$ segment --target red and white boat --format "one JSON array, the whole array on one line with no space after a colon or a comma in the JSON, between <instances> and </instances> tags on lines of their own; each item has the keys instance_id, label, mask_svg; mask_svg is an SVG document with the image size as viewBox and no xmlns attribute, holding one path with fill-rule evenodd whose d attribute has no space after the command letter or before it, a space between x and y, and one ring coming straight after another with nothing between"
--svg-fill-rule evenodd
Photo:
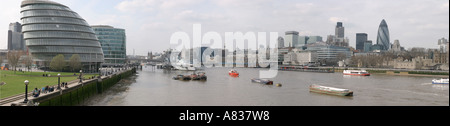
<instances>
[{"instance_id":1,"label":"red and white boat","mask_svg":"<svg viewBox=\"0 0 450 126\"><path fill-rule=\"evenodd\" d=\"M344 70L343 73L345 75L360 76L370 76L370 73L364 70Z\"/></svg>"},{"instance_id":2,"label":"red and white boat","mask_svg":"<svg viewBox=\"0 0 450 126\"><path fill-rule=\"evenodd\" d=\"M239 76L239 73L235 70L230 70L229 73L230 76Z\"/></svg>"}]
</instances>

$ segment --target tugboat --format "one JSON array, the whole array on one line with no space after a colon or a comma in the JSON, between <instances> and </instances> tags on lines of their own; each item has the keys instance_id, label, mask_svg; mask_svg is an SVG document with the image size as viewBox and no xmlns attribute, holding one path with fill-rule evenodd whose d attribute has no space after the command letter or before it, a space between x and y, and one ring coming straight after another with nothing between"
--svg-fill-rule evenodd
<instances>
[{"instance_id":1,"label":"tugboat","mask_svg":"<svg viewBox=\"0 0 450 126\"><path fill-rule=\"evenodd\" d=\"M235 70L233 69L229 71L229 75L235 77L239 76L239 73Z\"/></svg>"},{"instance_id":2,"label":"tugboat","mask_svg":"<svg viewBox=\"0 0 450 126\"><path fill-rule=\"evenodd\" d=\"M250 80L253 81L251 82L257 83L269 85L273 85L273 81L265 79L256 79L254 78Z\"/></svg>"},{"instance_id":3,"label":"tugboat","mask_svg":"<svg viewBox=\"0 0 450 126\"><path fill-rule=\"evenodd\" d=\"M449 79L447 78L448 79L444 79L440 78L442 79L437 80L439 79L434 79L432 80L432 84L449 84Z\"/></svg>"},{"instance_id":4,"label":"tugboat","mask_svg":"<svg viewBox=\"0 0 450 126\"><path fill-rule=\"evenodd\" d=\"M346 75L361 76L370 76L370 73L365 70L345 70L344 69L343 74Z\"/></svg>"},{"instance_id":5,"label":"tugboat","mask_svg":"<svg viewBox=\"0 0 450 126\"><path fill-rule=\"evenodd\" d=\"M344 96L353 96L353 91L352 91L348 89L343 89L331 87L316 85L312 85L308 88L310 88L310 92L320 93L325 94L331 95Z\"/></svg>"}]
</instances>

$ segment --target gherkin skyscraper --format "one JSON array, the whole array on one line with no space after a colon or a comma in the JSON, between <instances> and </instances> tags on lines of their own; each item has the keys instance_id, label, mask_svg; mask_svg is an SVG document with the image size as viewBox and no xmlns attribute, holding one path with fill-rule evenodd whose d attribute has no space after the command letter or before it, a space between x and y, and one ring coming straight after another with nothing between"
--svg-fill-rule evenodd
<instances>
[{"instance_id":1,"label":"gherkin skyscraper","mask_svg":"<svg viewBox=\"0 0 450 126\"><path fill-rule=\"evenodd\" d=\"M389 33L388 26L385 20L383 19L380 25L379 26L377 38L377 44L382 46L384 48L381 50L389 50L391 46L390 41L390 37Z\"/></svg>"},{"instance_id":2,"label":"gherkin skyscraper","mask_svg":"<svg viewBox=\"0 0 450 126\"><path fill-rule=\"evenodd\" d=\"M29 52L38 65L42 65L49 61L58 54L63 54L67 62L72 55L77 54L80 56L83 67L83 71L88 72L96 72L101 63L104 61L104 55L100 44L93 30L90 26L83 18L66 6L59 3L46 0L23 0L21 6L21 10L22 32L24 36L24 40Z\"/></svg>"}]
</instances>

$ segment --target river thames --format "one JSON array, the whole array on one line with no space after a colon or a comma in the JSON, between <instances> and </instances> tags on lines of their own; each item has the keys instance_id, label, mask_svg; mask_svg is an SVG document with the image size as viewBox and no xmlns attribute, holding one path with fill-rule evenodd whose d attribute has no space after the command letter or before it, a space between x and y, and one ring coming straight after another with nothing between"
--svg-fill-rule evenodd
<instances>
[{"instance_id":1,"label":"river thames","mask_svg":"<svg viewBox=\"0 0 450 126\"><path fill-rule=\"evenodd\" d=\"M431 77L395 76L383 74L373 74L367 77L353 76L345 76L341 73L316 73L304 72L278 71L277 77L272 79L275 84L281 83L283 87L277 87L274 85L264 85L256 83L252 83L250 79L259 77L259 71L266 69L248 68L235 68L241 75L235 78L228 75L229 68L212 68L203 70L208 77L208 81L185 81L173 80L172 77L181 74L190 74L194 72L177 71L153 70L149 68L145 68L135 75L122 80L118 83L103 93L90 98L81 105L86 106L449 106L449 85L437 85L431 84L431 80L441 78ZM340 88L345 88L354 91L354 97L346 97L327 95L309 92L309 85L315 84Z\"/></svg>"}]
</instances>

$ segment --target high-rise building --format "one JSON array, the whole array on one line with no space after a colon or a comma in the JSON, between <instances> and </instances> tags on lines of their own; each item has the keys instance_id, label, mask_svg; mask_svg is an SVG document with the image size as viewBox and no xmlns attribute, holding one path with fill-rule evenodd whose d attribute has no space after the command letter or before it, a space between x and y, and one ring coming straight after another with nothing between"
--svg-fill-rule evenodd
<instances>
[{"instance_id":1,"label":"high-rise building","mask_svg":"<svg viewBox=\"0 0 450 126\"><path fill-rule=\"evenodd\" d=\"M21 50L25 51L26 49L25 43L23 39L22 29L22 25L20 23L16 22L15 23L11 23L9 24L8 37L8 50Z\"/></svg>"},{"instance_id":2,"label":"high-rise building","mask_svg":"<svg viewBox=\"0 0 450 126\"><path fill-rule=\"evenodd\" d=\"M29 53L33 56L33 60L39 65L45 64L43 62L49 61L58 54L64 55L66 61L75 54L80 55L83 72L97 72L100 65L104 60L103 52L100 44L93 30L85 20L75 12L65 5L55 2L47 0L24 0L21 4L21 8L22 31Z\"/></svg>"},{"instance_id":3,"label":"high-rise building","mask_svg":"<svg viewBox=\"0 0 450 126\"><path fill-rule=\"evenodd\" d=\"M278 36L278 48L284 48L284 38L280 36L279 38Z\"/></svg>"},{"instance_id":4,"label":"high-rise building","mask_svg":"<svg viewBox=\"0 0 450 126\"><path fill-rule=\"evenodd\" d=\"M95 25L90 27L94 28L93 29L101 45L103 51L104 57L104 62L101 66L121 66L125 64L126 56L126 37L125 30L120 28L115 28L111 26L103 25Z\"/></svg>"},{"instance_id":5,"label":"high-rise building","mask_svg":"<svg viewBox=\"0 0 450 126\"><path fill-rule=\"evenodd\" d=\"M345 28L343 27L343 23L341 22L337 22L337 24L335 28L335 35L328 35L327 38L326 43L330 45L338 46L343 47L348 47L349 39L345 37Z\"/></svg>"},{"instance_id":6,"label":"high-rise building","mask_svg":"<svg viewBox=\"0 0 450 126\"><path fill-rule=\"evenodd\" d=\"M324 39L320 36L308 36L308 38L306 42L306 44L310 44L318 42L322 42L323 40Z\"/></svg>"},{"instance_id":7,"label":"high-rise building","mask_svg":"<svg viewBox=\"0 0 450 126\"><path fill-rule=\"evenodd\" d=\"M300 36L297 38L299 38L298 42L299 44L295 47L299 47L304 46L308 44L312 44L317 42L321 42L323 41L321 36Z\"/></svg>"},{"instance_id":8,"label":"high-rise building","mask_svg":"<svg viewBox=\"0 0 450 126\"><path fill-rule=\"evenodd\" d=\"M372 47L373 43L372 40L367 40L364 44L364 50L363 48L364 52L371 52L372 51Z\"/></svg>"},{"instance_id":9,"label":"high-rise building","mask_svg":"<svg viewBox=\"0 0 450 126\"><path fill-rule=\"evenodd\" d=\"M443 53L450 47L447 46L448 42L447 40L448 39L442 38L438 40L439 51L442 53Z\"/></svg>"},{"instance_id":10,"label":"high-rise building","mask_svg":"<svg viewBox=\"0 0 450 126\"><path fill-rule=\"evenodd\" d=\"M449 43L448 42L446 38L442 38L438 40L438 45Z\"/></svg>"},{"instance_id":11,"label":"high-rise building","mask_svg":"<svg viewBox=\"0 0 450 126\"><path fill-rule=\"evenodd\" d=\"M298 39L299 41L299 32L295 31L289 31L285 32L285 38L284 47L295 47L299 44Z\"/></svg>"},{"instance_id":12,"label":"high-rise building","mask_svg":"<svg viewBox=\"0 0 450 126\"><path fill-rule=\"evenodd\" d=\"M305 46L306 45L308 40L309 40L309 36L301 36L297 37L300 39L298 41L299 45L297 46Z\"/></svg>"},{"instance_id":13,"label":"high-rise building","mask_svg":"<svg viewBox=\"0 0 450 126\"><path fill-rule=\"evenodd\" d=\"M390 41L390 37L389 33L388 26L385 20L383 19L379 26L377 38L377 45L379 45L383 46L383 49L381 50L389 50L391 46Z\"/></svg>"},{"instance_id":14,"label":"high-rise building","mask_svg":"<svg viewBox=\"0 0 450 126\"><path fill-rule=\"evenodd\" d=\"M368 39L368 35L365 33L357 33L356 36L356 50L359 50L361 52L365 52L364 47L364 46Z\"/></svg>"},{"instance_id":15,"label":"high-rise building","mask_svg":"<svg viewBox=\"0 0 450 126\"><path fill-rule=\"evenodd\" d=\"M344 38L345 34L345 28L343 27L343 23L341 22L337 22L336 28L335 31L335 36L338 38Z\"/></svg>"}]
</instances>

